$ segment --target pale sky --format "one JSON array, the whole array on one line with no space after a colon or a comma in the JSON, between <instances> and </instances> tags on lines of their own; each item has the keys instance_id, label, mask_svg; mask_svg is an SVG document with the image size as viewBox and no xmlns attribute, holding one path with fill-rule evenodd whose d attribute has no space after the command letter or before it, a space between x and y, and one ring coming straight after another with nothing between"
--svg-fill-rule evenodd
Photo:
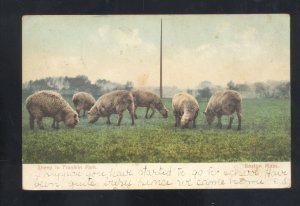
<instances>
[{"instance_id":1,"label":"pale sky","mask_svg":"<svg viewBox=\"0 0 300 206\"><path fill-rule=\"evenodd\" d=\"M163 23L163 86L176 86L180 88L194 88L202 81L207 80L220 85L224 85L231 80L238 83L274 80L290 80L290 23L289 15L283 14L260 14L247 15L128 15L70 16L23 16L22 54L23 64L23 82L48 77L86 75L92 82L98 79L107 79L121 84L131 80L136 87L159 86L160 31L160 19Z\"/></svg>"}]
</instances>

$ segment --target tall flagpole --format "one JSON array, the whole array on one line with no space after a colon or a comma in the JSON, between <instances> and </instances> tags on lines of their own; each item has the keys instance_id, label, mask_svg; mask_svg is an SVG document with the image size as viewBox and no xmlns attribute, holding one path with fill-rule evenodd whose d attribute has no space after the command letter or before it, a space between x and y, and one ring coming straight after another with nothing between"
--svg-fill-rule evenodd
<instances>
[{"instance_id":1,"label":"tall flagpole","mask_svg":"<svg viewBox=\"0 0 300 206\"><path fill-rule=\"evenodd\" d=\"M162 18L161 20L161 28L160 43L160 97L161 99L163 95L162 84Z\"/></svg>"}]
</instances>

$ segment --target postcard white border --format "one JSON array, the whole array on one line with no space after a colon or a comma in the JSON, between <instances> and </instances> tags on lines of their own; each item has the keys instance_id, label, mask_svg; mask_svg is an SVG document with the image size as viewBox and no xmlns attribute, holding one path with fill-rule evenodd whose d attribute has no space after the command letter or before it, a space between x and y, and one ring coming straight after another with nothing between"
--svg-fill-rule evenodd
<instances>
[{"instance_id":1,"label":"postcard white border","mask_svg":"<svg viewBox=\"0 0 300 206\"><path fill-rule=\"evenodd\" d=\"M125 190L148 189L253 189L276 188L291 188L291 162L244 162L242 163L138 163L134 164L130 163L87 164L23 164L23 189L26 190Z\"/></svg>"}]
</instances>

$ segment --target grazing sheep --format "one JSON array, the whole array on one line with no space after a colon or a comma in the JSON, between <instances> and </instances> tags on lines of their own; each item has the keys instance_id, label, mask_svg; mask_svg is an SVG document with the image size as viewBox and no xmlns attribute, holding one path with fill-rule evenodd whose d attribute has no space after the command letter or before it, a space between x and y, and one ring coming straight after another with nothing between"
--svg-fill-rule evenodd
<instances>
[{"instance_id":1,"label":"grazing sheep","mask_svg":"<svg viewBox=\"0 0 300 206\"><path fill-rule=\"evenodd\" d=\"M136 91L132 91L132 96L133 94L135 108L134 113L135 118L137 119L136 110L139 107L146 107L146 113L145 118L148 118L148 112L151 107L152 112L149 117L151 119L155 112L155 109L158 110L163 117L166 118L168 117L168 111L164 105L163 104L160 98L155 94L151 92L147 91L139 90L134 90Z\"/></svg>"},{"instance_id":2,"label":"grazing sheep","mask_svg":"<svg viewBox=\"0 0 300 206\"><path fill-rule=\"evenodd\" d=\"M85 111L89 111L94 104L96 102L94 98L91 94L84 92L78 92L74 94L72 100L75 106L77 112L80 118L80 111L83 110L83 116L85 116Z\"/></svg>"},{"instance_id":3,"label":"grazing sheep","mask_svg":"<svg viewBox=\"0 0 300 206\"><path fill-rule=\"evenodd\" d=\"M110 115L113 114L118 114L119 116L118 122L118 126L120 126L120 123L123 117L123 112L127 109L129 112L131 116L132 121L132 125L134 125L134 102L132 94L129 91L125 90L116 90L111 92L110 92L103 95L97 100L93 107L89 110L88 115L89 122L92 123L96 122L99 118L100 117L107 117L107 124L110 124Z\"/></svg>"},{"instance_id":4,"label":"grazing sheep","mask_svg":"<svg viewBox=\"0 0 300 206\"><path fill-rule=\"evenodd\" d=\"M65 125L73 129L78 122L79 122L78 115L74 109L67 103L59 93L52 91L43 90L35 93L29 96L26 100L26 107L29 113L30 117L29 116L30 124L30 129L34 129L34 121L36 118L39 129L44 129L42 121L43 117L52 117L53 119L52 127L58 129L59 127L59 121L63 121Z\"/></svg>"},{"instance_id":5,"label":"grazing sheep","mask_svg":"<svg viewBox=\"0 0 300 206\"><path fill-rule=\"evenodd\" d=\"M209 101L206 109L204 113L206 117L207 121L210 126L213 121L215 116L217 116L218 120L218 122L217 126L221 128L222 128L221 118L223 114L224 115L230 116L230 119L229 124L227 128L230 129L234 118L233 113L235 112L237 113L238 121L238 130L242 129L241 128L241 121L242 103L242 99L241 95L237 92L232 90L224 90L226 91L221 91L216 93L211 97Z\"/></svg>"},{"instance_id":6,"label":"grazing sheep","mask_svg":"<svg viewBox=\"0 0 300 206\"><path fill-rule=\"evenodd\" d=\"M175 118L175 126L176 128L179 124L179 120L181 128L187 128L190 121L193 121L193 127L195 127L195 121L198 115L199 107L197 100L191 95L183 92L182 92L175 95L174 96L172 100L172 105L173 111Z\"/></svg>"}]
</instances>

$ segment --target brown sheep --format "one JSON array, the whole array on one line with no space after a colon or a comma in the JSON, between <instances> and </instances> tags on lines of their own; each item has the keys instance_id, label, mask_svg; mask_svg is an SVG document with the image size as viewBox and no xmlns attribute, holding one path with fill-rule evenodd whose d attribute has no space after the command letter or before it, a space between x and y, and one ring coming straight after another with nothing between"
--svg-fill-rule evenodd
<instances>
[{"instance_id":1,"label":"brown sheep","mask_svg":"<svg viewBox=\"0 0 300 206\"><path fill-rule=\"evenodd\" d=\"M116 90L111 92L110 92L103 95L97 100L93 107L89 110L88 115L89 122L92 123L96 122L99 118L100 117L107 117L107 124L110 124L110 118L111 114L117 114L119 115L118 124L116 125L120 126L120 123L123 117L123 112L127 109L129 112L131 116L132 121L132 125L134 125L134 102L132 94L129 91L125 90Z\"/></svg>"},{"instance_id":2,"label":"brown sheep","mask_svg":"<svg viewBox=\"0 0 300 206\"><path fill-rule=\"evenodd\" d=\"M222 128L221 118L223 114L224 115L230 116L230 119L229 124L227 128L230 129L234 118L233 114L234 114L235 111L237 113L238 121L238 130L242 129L241 128L241 121L242 103L242 99L241 95L237 92L232 90L223 90L225 91L220 91L216 93L211 97L209 101L206 109L204 113L206 117L208 124L211 125L216 115L218 119L218 121L217 126L221 128Z\"/></svg>"},{"instance_id":3,"label":"brown sheep","mask_svg":"<svg viewBox=\"0 0 300 206\"><path fill-rule=\"evenodd\" d=\"M72 100L76 109L76 111L80 118L80 111L83 110L83 116L85 116L85 111L89 111L94 104L96 102L94 98L91 94L84 92L78 92L74 94Z\"/></svg>"},{"instance_id":4,"label":"brown sheep","mask_svg":"<svg viewBox=\"0 0 300 206\"><path fill-rule=\"evenodd\" d=\"M144 107L148 108L146 110L145 118L148 118L148 112L151 107L152 112L149 117L151 119L155 112L155 110L158 110L163 117L166 118L168 117L168 111L164 105L159 97L155 94L151 92L142 90L134 90L136 91L132 91L132 93L134 100L135 107L134 114L134 115L137 120L136 109L139 107Z\"/></svg>"},{"instance_id":5,"label":"brown sheep","mask_svg":"<svg viewBox=\"0 0 300 206\"><path fill-rule=\"evenodd\" d=\"M176 94L172 99L172 104L173 112L175 119L175 127L179 126L179 120L181 128L187 128L190 121L193 121L193 127L196 127L195 121L198 115L199 107L199 105L196 99L191 95L183 92Z\"/></svg>"},{"instance_id":6,"label":"brown sheep","mask_svg":"<svg viewBox=\"0 0 300 206\"><path fill-rule=\"evenodd\" d=\"M28 97L26 100L26 107L29 113L30 117L29 116L30 124L30 129L34 129L34 121L36 118L39 129L44 129L42 121L43 117L53 117L53 122L52 127L58 129L59 127L59 121L63 121L66 126L72 128L79 122L78 115L74 109L67 103L59 93L52 91L43 90L43 91L36 92Z\"/></svg>"}]
</instances>

